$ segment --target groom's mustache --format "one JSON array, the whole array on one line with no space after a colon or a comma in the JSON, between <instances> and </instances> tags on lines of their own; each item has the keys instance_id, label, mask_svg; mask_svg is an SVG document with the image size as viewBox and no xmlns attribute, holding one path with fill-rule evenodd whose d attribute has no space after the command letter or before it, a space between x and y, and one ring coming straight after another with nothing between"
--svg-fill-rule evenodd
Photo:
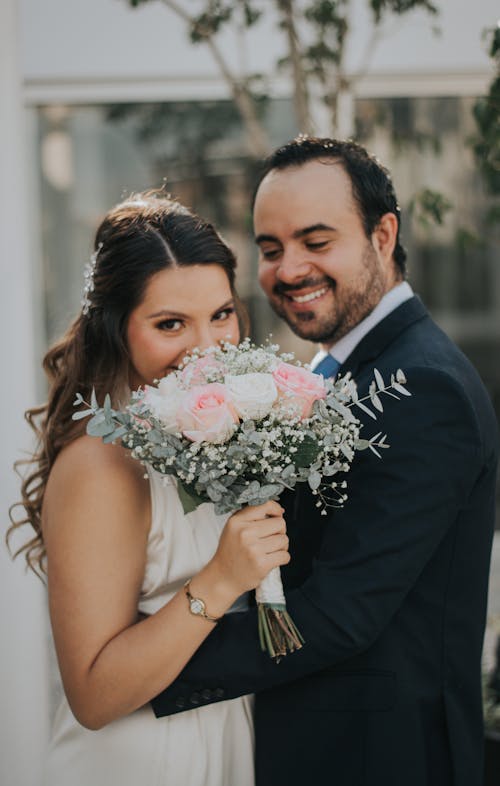
<instances>
[{"instance_id":1,"label":"groom's mustache","mask_svg":"<svg viewBox=\"0 0 500 786\"><path fill-rule=\"evenodd\" d=\"M296 284L288 284L284 282L279 282L275 284L272 291L274 295L286 295L307 288L312 288L324 286L326 285L335 290L336 285L334 280L328 277L324 277L321 279L317 279L307 278Z\"/></svg>"}]
</instances>

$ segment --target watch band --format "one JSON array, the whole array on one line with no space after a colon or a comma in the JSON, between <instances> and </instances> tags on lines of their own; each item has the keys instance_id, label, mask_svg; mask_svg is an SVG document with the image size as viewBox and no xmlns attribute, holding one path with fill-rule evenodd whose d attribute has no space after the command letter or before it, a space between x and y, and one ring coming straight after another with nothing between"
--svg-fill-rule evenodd
<instances>
[{"instance_id":1,"label":"watch band","mask_svg":"<svg viewBox=\"0 0 500 786\"><path fill-rule=\"evenodd\" d=\"M193 596L190 591L190 585L191 579L189 579L185 582L184 587L185 593L188 600L190 612L195 616L200 616L209 621L216 623L222 618L219 617L214 617L208 614L206 610L206 604L202 599Z\"/></svg>"}]
</instances>

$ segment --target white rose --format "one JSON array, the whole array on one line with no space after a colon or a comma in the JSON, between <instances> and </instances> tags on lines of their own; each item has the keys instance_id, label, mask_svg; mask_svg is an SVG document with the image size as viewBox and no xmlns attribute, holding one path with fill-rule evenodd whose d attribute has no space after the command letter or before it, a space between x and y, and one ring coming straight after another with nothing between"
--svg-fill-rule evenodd
<instances>
[{"instance_id":1,"label":"white rose","mask_svg":"<svg viewBox=\"0 0 500 786\"><path fill-rule=\"evenodd\" d=\"M225 382L238 415L243 419L261 420L270 412L274 403L278 397L277 388L271 373L256 373L237 375L226 375Z\"/></svg>"},{"instance_id":2,"label":"white rose","mask_svg":"<svg viewBox=\"0 0 500 786\"><path fill-rule=\"evenodd\" d=\"M180 388L175 374L171 374L160 380L157 387L146 386L142 401L156 418L161 421L163 428L170 433L175 433L179 431L179 427L177 419L177 414L180 406L185 395L185 391Z\"/></svg>"}]
</instances>

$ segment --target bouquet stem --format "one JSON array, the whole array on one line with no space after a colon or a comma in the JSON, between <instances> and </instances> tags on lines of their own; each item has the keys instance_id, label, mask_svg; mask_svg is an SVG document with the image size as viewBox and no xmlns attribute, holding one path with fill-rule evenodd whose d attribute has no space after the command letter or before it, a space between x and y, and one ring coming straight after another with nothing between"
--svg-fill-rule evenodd
<instances>
[{"instance_id":1,"label":"bouquet stem","mask_svg":"<svg viewBox=\"0 0 500 786\"><path fill-rule=\"evenodd\" d=\"M260 584L256 591L256 598L258 606L258 624L261 649L268 652L277 662L288 653L300 649L305 642L286 609L286 604L279 567L273 569Z\"/></svg>"},{"instance_id":2,"label":"bouquet stem","mask_svg":"<svg viewBox=\"0 0 500 786\"><path fill-rule=\"evenodd\" d=\"M276 606L258 603L258 620L261 649L268 652L277 662L288 653L300 649L304 643L304 639L293 622L284 605Z\"/></svg>"}]
</instances>

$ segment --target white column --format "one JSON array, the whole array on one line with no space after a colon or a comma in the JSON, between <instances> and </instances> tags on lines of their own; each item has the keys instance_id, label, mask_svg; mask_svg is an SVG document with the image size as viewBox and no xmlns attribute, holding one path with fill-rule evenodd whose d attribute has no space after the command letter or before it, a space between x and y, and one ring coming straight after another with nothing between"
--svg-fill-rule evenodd
<instances>
[{"instance_id":1,"label":"white column","mask_svg":"<svg viewBox=\"0 0 500 786\"><path fill-rule=\"evenodd\" d=\"M31 444L29 432L23 421L23 410L36 403L36 374L34 302L30 258L31 238L34 231L28 209L32 199L26 163L29 148L26 136L20 69L18 1L2 0L0 6L0 350L2 376L0 387L1 436L0 441L0 503L2 526L0 542L0 783L4 786L39 786L48 733L48 682L46 630L45 590L35 576L26 575L21 559L13 564L4 545L4 534L7 527L7 509L11 503L19 498L19 483L11 466Z\"/></svg>"}]
</instances>

